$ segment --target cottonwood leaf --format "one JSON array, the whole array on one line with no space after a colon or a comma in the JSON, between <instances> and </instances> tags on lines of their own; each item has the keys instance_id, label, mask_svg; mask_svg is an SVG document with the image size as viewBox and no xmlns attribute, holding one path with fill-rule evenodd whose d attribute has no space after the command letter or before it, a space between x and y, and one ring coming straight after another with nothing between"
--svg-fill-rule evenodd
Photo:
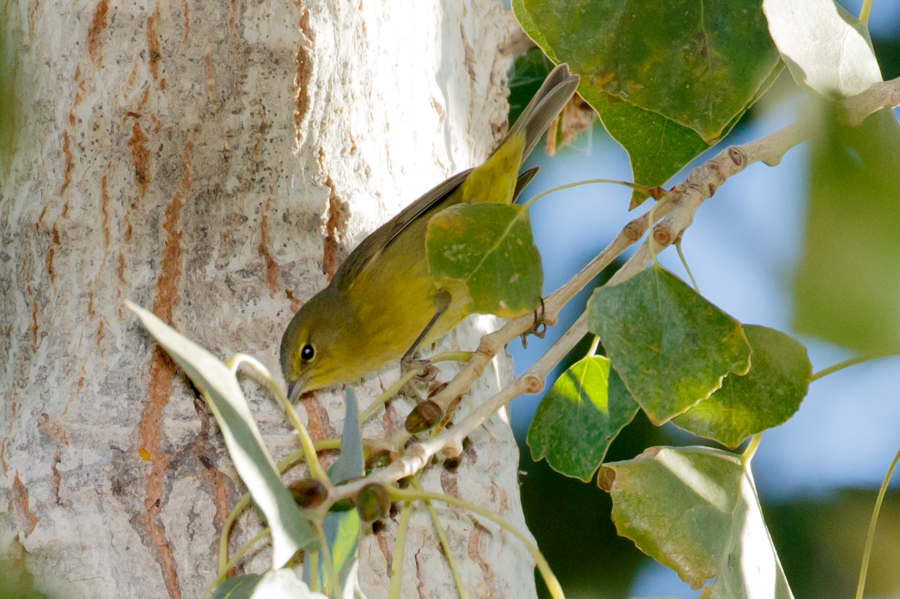
<instances>
[{"instance_id":1,"label":"cottonwood leaf","mask_svg":"<svg viewBox=\"0 0 900 599\"><path fill-rule=\"evenodd\" d=\"M833 93L853 95L863 92L874 83L882 80L881 72L873 51L866 26L832 0L764 0L762 4L772 38L797 84L824 97Z\"/></svg>"},{"instance_id":2,"label":"cottonwood leaf","mask_svg":"<svg viewBox=\"0 0 900 599\"><path fill-rule=\"evenodd\" d=\"M598 0L512 0L513 10L526 33L557 63L567 62L573 72L582 76L579 94L596 110L608 132L630 153L635 182L650 186L661 185L695 157L723 137L774 80L782 66L768 33L758 0L712 3L680 0L652 5ZM647 31L666 31L665 35L647 35Z\"/></svg>"},{"instance_id":3,"label":"cottonwood leaf","mask_svg":"<svg viewBox=\"0 0 900 599\"><path fill-rule=\"evenodd\" d=\"M811 152L808 220L804 256L795 281L795 329L868 354L900 352L900 237L900 126L891 110L878 111L856 128L842 124L840 110L833 106L824 106L814 120L822 124L813 139ZM883 78L865 25L831 0L765 0L764 6L772 36L797 82L820 99L861 93Z\"/></svg>"},{"instance_id":4,"label":"cottonwood leaf","mask_svg":"<svg viewBox=\"0 0 900 599\"><path fill-rule=\"evenodd\" d=\"M743 376L729 375L723 380L722 387L705 400L672 421L675 425L698 436L715 440L733 449L751 435L786 422L798 409L808 390L812 369L805 346L789 336L776 330L756 325L744 325L744 331L751 348L751 369Z\"/></svg>"},{"instance_id":5,"label":"cottonwood leaf","mask_svg":"<svg viewBox=\"0 0 900 599\"><path fill-rule=\"evenodd\" d=\"M459 281L465 283L471 298L471 311L484 314L494 314L504 317L514 317L529 313L537 307L541 297L543 277L540 254L534 244L528 211L524 206L494 203L457 204L440 212L429 220L426 238L427 254L432 275L439 281Z\"/></svg>"},{"instance_id":6,"label":"cottonwood leaf","mask_svg":"<svg viewBox=\"0 0 900 599\"><path fill-rule=\"evenodd\" d=\"M644 552L676 572L680 578L696 589L715 576L716 580L705 588L701 597L708 599L791 599L792 595L763 518L751 472L744 468L739 457L723 451L698 447L675 448L657 447L649 449L633 460L606 464L601 469L599 480L602 488L610 493L613 501L612 515L618 534L632 540Z\"/></svg>"},{"instance_id":7,"label":"cottonwood leaf","mask_svg":"<svg viewBox=\"0 0 900 599\"><path fill-rule=\"evenodd\" d=\"M808 219L804 255L795 279L795 329L871 355L900 352L900 197L900 127L891 111L881 111L867 118L861 126L853 128L840 123L834 111L825 110L822 119L822 129L813 139L811 149Z\"/></svg>"},{"instance_id":8,"label":"cottonwood leaf","mask_svg":"<svg viewBox=\"0 0 900 599\"><path fill-rule=\"evenodd\" d=\"M544 457L553 469L567 476L589 481L602 462L610 445L618 434L635 416L639 408L616 373L610 367L610 361L604 356L593 356L578 361L559 377L540 403L528 432L527 441L535 462Z\"/></svg>"},{"instance_id":9,"label":"cottonwood leaf","mask_svg":"<svg viewBox=\"0 0 900 599\"><path fill-rule=\"evenodd\" d=\"M316 537L307 519L303 517L292 496L282 482L275 464L264 443L234 373L223 363L203 348L181 335L151 313L130 302L125 305L139 317L144 325L157 341L186 373L204 396L221 430L230 455L238 472L256 504L263 513L271 532L273 551L273 568L280 568L289 561L298 550L316 544Z\"/></svg>"},{"instance_id":10,"label":"cottonwood leaf","mask_svg":"<svg viewBox=\"0 0 900 599\"><path fill-rule=\"evenodd\" d=\"M655 265L618 285L601 287L595 290L588 304L588 321L590 330L600 336L609 357L628 389L653 423L661 424L684 412L709 396L721 386L722 379L730 373L745 374L750 366L750 349L740 323L703 298L674 275Z\"/></svg>"}]
</instances>

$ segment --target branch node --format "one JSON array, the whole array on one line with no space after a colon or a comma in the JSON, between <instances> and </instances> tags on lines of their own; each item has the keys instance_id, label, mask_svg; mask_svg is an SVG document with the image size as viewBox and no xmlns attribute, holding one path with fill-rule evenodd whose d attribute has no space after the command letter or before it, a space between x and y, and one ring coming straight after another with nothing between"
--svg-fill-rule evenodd
<instances>
[{"instance_id":1,"label":"branch node","mask_svg":"<svg viewBox=\"0 0 900 599\"><path fill-rule=\"evenodd\" d=\"M446 460L458 460L462 453L462 447L455 439L441 450Z\"/></svg>"},{"instance_id":2,"label":"branch node","mask_svg":"<svg viewBox=\"0 0 900 599\"><path fill-rule=\"evenodd\" d=\"M491 335L487 335L482 337L476 352L485 356L489 359L492 359L499 351L498 344L491 337Z\"/></svg>"},{"instance_id":3,"label":"branch node","mask_svg":"<svg viewBox=\"0 0 900 599\"><path fill-rule=\"evenodd\" d=\"M746 153L742 147L738 146L731 146L726 150L729 156L735 165L742 167L746 166L747 162L747 157Z\"/></svg>"},{"instance_id":4,"label":"branch node","mask_svg":"<svg viewBox=\"0 0 900 599\"><path fill-rule=\"evenodd\" d=\"M629 243L634 243L640 239L644 232L644 228L641 223L635 221L631 221L624 227L623 232L626 239Z\"/></svg>"},{"instance_id":5,"label":"branch node","mask_svg":"<svg viewBox=\"0 0 900 599\"><path fill-rule=\"evenodd\" d=\"M543 390L544 386L544 377L532 373L524 374L522 379L523 385L523 392L529 394L536 394Z\"/></svg>"},{"instance_id":6,"label":"branch node","mask_svg":"<svg viewBox=\"0 0 900 599\"><path fill-rule=\"evenodd\" d=\"M654 228L653 233L653 238L655 246L659 249L669 246L674 240L674 236L667 223L661 223Z\"/></svg>"}]
</instances>

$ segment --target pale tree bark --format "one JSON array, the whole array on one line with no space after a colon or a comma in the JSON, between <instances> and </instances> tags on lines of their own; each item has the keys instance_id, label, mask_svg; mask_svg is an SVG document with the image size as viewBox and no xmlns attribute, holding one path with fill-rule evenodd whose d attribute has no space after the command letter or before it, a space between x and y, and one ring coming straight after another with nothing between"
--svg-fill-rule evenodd
<instances>
[{"instance_id":1,"label":"pale tree bark","mask_svg":"<svg viewBox=\"0 0 900 599\"><path fill-rule=\"evenodd\" d=\"M237 350L254 354L276 371L279 336L294 310L324 285L350 249L379 224L442 178L484 159L505 127L508 16L494 0L177 0L6 0L6 27L15 55L19 126L16 151L0 176L0 552L13 543L44 591L68 597L198 597L215 574L215 550L224 517L243 491L215 426L184 377L159 350L122 304L132 298L224 359ZM516 539L460 510L438 507L470 597L534 597L533 563ZM517 483L518 452L507 424L496 416L474 436L458 470L432 466L422 478L427 488L475 501L524 529ZM404 596L455 597L452 579L425 510L416 510L405 555ZM382 532L366 534L361 546L361 581L371 597L386 597L396 523L390 519ZM268 394L248 382L246 388L265 437L277 459L294 447L292 437ZM340 394L326 391L304 401L301 408L315 439L337 436L343 414ZM400 426L411 404L399 399L364 427L365 436L378 437ZM510 363L504 358L477 385L470 405L510 378ZM367 378L358 391L363 406L398 375L395 367ZM488 319L480 319L441 342L473 350ZM235 534L235 547L259 524L250 515Z\"/></svg>"}]
</instances>

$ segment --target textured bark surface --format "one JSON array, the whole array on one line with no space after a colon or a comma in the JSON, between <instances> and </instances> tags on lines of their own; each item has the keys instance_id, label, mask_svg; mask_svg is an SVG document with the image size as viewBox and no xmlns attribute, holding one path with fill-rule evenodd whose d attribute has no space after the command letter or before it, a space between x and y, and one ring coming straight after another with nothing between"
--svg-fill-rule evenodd
<instances>
[{"instance_id":1,"label":"textured bark surface","mask_svg":"<svg viewBox=\"0 0 900 599\"><path fill-rule=\"evenodd\" d=\"M214 425L184 377L154 345L122 303L131 298L223 358L246 350L276 370L279 336L294 310L324 285L351 248L380 223L444 177L484 159L506 124L505 76L509 61L500 51L510 21L493 0L367 0L351 3L334 0L8 0L6 27L16 55L19 125L16 153L0 173L0 549L17 538L43 590L69 597L198 597L215 574L215 550L223 519L243 491ZM423 479L427 487L477 502L524 528L516 480L518 453L508 426L496 417L474 436L458 470L431 467ZM533 563L516 540L458 510L438 506L471 597L534 597ZM414 516L405 558L404 596L451 597L456 591L429 521L422 510ZM386 597L396 523L390 520L381 533L367 534L361 546L361 580L372 597ZM293 448L292 437L268 395L249 382L245 387L276 459ZM302 408L316 439L339 435L342 401L334 391L304 401ZM380 436L400 426L410 404L398 400L365 427L365 436ZM511 375L509 362L501 359L466 402L477 401ZM396 367L369 376L357 392L363 405L394 380ZM484 317L440 342L474 349ZM253 516L243 521L232 545L252 535Z\"/></svg>"}]
</instances>

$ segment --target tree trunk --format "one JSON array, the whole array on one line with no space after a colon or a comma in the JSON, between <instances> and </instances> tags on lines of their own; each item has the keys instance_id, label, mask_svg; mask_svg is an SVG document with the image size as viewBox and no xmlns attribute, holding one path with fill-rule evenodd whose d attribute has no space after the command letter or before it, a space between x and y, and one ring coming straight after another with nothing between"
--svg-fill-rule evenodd
<instances>
[{"instance_id":1,"label":"tree trunk","mask_svg":"<svg viewBox=\"0 0 900 599\"><path fill-rule=\"evenodd\" d=\"M351 3L334 0L126 0L7 0L5 28L15 57L16 151L0 171L0 495L0 553L14 541L45 592L68 597L198 597L215 575L217 542L223 521L243 491L215 425L188 383L122 305L129 298L223 358L244 350L276 370L280 335L294 311L327 282L345 256L368 232L443 178L484 159L505 127L507 57L501 51L510 20L494 0L367 0ZM514 538L462 511L437 506L470 597L534 597L533 561ZM476 434L458 470L432 466L423 477L425 487L465 498L496 512L524 530L517 481L518 452L508 425L497 416ZM404 557L403 596L455 597L452 579L427 514L417 508ZM381 532L365 534L360 550L362 584L372 598L386 597L396 522L389 520ZM276 459L295 448L293 439L270 395L249 382L245 387L265 438ZM343 404L338 392L321 392L301 404L314 438L339 436ZM398 428L411 405L399 400L363 429L366 437L380 437ZM398 376L396 366L367 377L357 392L363 406ZM511 376L505 357L477 385L471 400L477 402ZM442 343L474 349L484 317L449 335ZM243 519L231 546L249 538L257 521Z\"/></svg>"}]
</instances>

